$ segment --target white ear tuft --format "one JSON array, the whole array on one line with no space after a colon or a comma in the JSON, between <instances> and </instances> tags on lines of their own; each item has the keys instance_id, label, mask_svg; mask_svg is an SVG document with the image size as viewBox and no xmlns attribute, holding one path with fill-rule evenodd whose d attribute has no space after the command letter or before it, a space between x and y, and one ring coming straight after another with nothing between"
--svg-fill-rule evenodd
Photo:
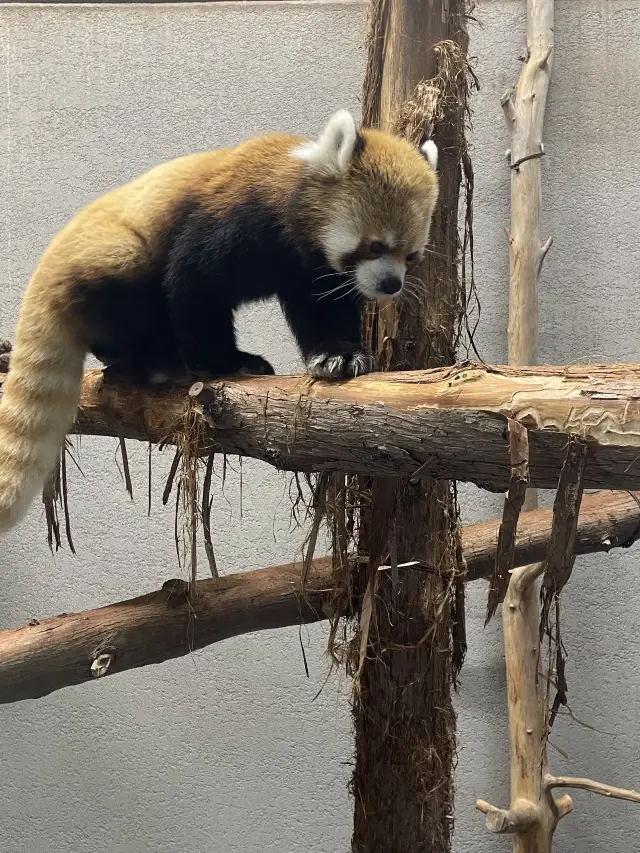
<instances>
[{"instance_id":1,"label":"white ear tuft","mask_svg":"<svg viewBox=\"0 0 640 853\"><path fill-rule=\"evenodd\" d=\"M431 167L435 171L437 170L438 156L438 148L433 140L430 139L423 143L420 149L421 153L425 156Z\"/></svg>"},{"instance_id":2,"label":"white ear tuft","mask_svg":"<svg viewBox=\"0 0 640 853\"><path fill-rule=\"evenodd\" d=\"M344 173L347 169L353 156L357 140L357 131L355 121L351 113L346 110L340 110L331 117L318 139L299 146L292 151L292 156L305 161L315 169L327 173Z\"/></svg>"}]
</instances>

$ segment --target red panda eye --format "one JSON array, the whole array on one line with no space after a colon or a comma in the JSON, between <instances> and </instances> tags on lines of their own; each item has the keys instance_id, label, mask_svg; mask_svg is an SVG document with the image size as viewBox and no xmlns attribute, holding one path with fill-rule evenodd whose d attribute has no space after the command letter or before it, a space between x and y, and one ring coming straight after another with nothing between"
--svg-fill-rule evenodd
<instances>
[{"instance_id":1,"label":"red panda eye","mask_svg":"<svg viewBox=\"0 0 640 853\"><path fill-rule=\"evenodd\" d=\"M369 247L369 251L374 255L379 256L385 253L387 250L386 246L380 241L372 241Z\"/></svg>"}]
</instances>

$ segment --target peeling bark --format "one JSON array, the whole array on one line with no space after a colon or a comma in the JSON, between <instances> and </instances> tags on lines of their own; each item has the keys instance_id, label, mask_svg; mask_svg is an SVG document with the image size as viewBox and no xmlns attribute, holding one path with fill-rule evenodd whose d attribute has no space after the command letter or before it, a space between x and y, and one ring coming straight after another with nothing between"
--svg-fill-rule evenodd
<instances>
[{"instance_id":1,"label":"peeling bark","mask_svg":"<svg viewBox=\"0 0 640 853\"><path fill-rule=\"evenodd\" d=\"M209 383L200 394L203 454L212 449L259 458L280 469L308 471L337 470L368 475L448 478L472 482L493 490L506 491L510 481L510 461L507 422L509 418L527 426L530 446L530 483L532 487L555 488L560 474L568 435L578 435L588 444L584 483L586 488L640 488L640 364L523 368L495 367L466 363L434 370L376 374L338 383L316 382L305 376L250 377ZM85 379L76 430L84 434L109 435L155 442L174 440L182 426L189 399L186 387L138 394L125 387L103 386L101 371L88 371Z\"/></svg>"}]
</instances>

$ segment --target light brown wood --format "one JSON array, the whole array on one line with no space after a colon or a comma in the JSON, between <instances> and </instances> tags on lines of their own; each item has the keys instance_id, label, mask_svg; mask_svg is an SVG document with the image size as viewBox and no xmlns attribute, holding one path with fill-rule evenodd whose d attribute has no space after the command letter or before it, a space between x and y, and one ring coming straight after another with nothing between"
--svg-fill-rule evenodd
<instances>
[{"instance_id":1,"label":"light brown wood","mask_svg":"<svg viewBox=\"0 0 640 853\"><path fill-rule=\"evenodd\" d=\"M165 588L134 599L85 612L32 621L29 625L0 632L0 704L37 698L58 689L170 659L242 633L310 623L330 616L337 580L333 573L331 558L315 558L305 580L303 564L289 564L197 582L194 611L187 606L182 582L169 582ZM589 553L631 544L640 531L640 493L605 492L583 497L577 530L576 553ZM462 527L461 535L468 582L490 577L496 552L499 521ZM515 566L542 558L548 545L553 511L539 510L520 515L514 557Z\"/></svg>"},{"instance_id":2,"label":"light brown wood","mask_svg":"<svg viewBox=\"0 0 640 853\"><path fill-rule=\"evenodd\" d=\"M546 770L546 752L547 722L546 697L542 686L544 682L538 676L540 661L539 622L539 593L535 581L543 574L544 562L514 570L511 583L503 606L503 619L508 691L511 756L511 809L516 808L518 803L527 802L534 810L536 817L532 827L514 834L514 853L544 853L551 850L552 836L560 817L555 800L543 782L543 775Z\"/></svg>"},{"instance_id":3,"label":"light brown wood","mask_svg":"<svg viewBox=\"0 0 640 853\"><path fill-rule=\"evenodd\" d=\"M554 0L526 0L527 40L521 73L514 89L505 93L502 104L510 135L511 205L511 227L507 231L510 265L508 355L510 365L535 365L537 361L539 314L538 299L539 278L544 257L551 245L541 246L542 195L541 190L541 158L544 152L542 136L553 54ZM539 661L538 633L539 619L538 595L535 582L542 572L543 564L537 563L517 570L512 576L503 606L503 618L507 667L511 765L511 806L503 817L505 829L497 829L499 821L487 814L487 827L493 831L513 832L513 853L550 853L552 835L558 820L555 802L542 788L540 762L546 765L546 696L537 676ZM524 505L529 510L537 508L537 491L529 488ZM527 823L509 817L524 811L530 819Z\"/></svg>"},{"instance_id":4,"label":"light brown wood","mask_svg":"<svg viewBox=\"0 0 640 853\"><path fill-rule=\"evenodd\" d=\"M552 838L558 822L573 809L570 795L554 798L554 788L575 788L610 797L640 803L640 794L632 790L619 788L582 778L552 776L547 770L546 739L546 697L538 685L543 680L539 678L540 647L539 642L539 596L536 582L544 570L544 562L514 569L503 607L503 620L509 708L509 727L511 754L511 806L507 809L499 809L483 800L476 801L476 808L486 815L487 826L492 832L513 834L514 852L519 853L546 853L552 849Z\"/></svg>"},{"instance_id":5,"label":"light brown wood","mask_svg":"<svg viewBox=\"0 0 640 853\"><path fill-rule=\"evenodd\" d=\"M515 365L533 365L537 363L538 323L538 281L544 257L551 246L551 239L542 244L541 231L542 199L541 194L541 159L544 155L543 129L547 96L552 69L554 42L554 0L527 0L527 40L523 65L517 84L502 97L502 105L510 135L511 145L508 159L511 171L511 226L508 231L510 263L509 325L508 330L509 363Z\"/></svg>"},{"instance_id":6,"label":"light brown wood","mask_svg":"<svg viewBox=\"0 0 640 853\"><path fill-rule=\"evenodd\" d=\"M554 832L560 819L572 811L572 800L568 794L556 799L553 794L554 787L575 787L640 803L640 794L584 779L555 779L547 771L548 703L544 680L541 676L539 578L545 572L544 624L553 596L569 578L573 564L585 460L585 446L574 439L568 443L567 460L559 485L546 561L514 568L503 606L503 618L509 714L511 803L508 809L499 809L480 799L476 807L486 815L487 827L494 832L513 834L513 853L551 853ZM543 261L553 241L541 242L541 158L544 154L542 134L545 107L553 56L554 0L527 0L527 46L522 70L513 98L510 92L501 99L511 136L510 162L511 170L512 223L508 232L510 256L509 364L514 365L535 365L537 358L538 318L538 282ZM535 494L530 491L527 507L535 506ZM589 438L585 433L576 432L572 435Z\"/></svg>"},{"instance_id":7,"label":"light brown wood","mask_svg":"<svg viewBox=\"0 0 640 853\"><path fill-rule=\"evenodd\" d=\"M574 777L555 777L547 774L544 781L548 789L559 788L570 788L583 790L613 799L619 799L626 800L631 802L640 803L640 793L633 790L618 788L614 786L596 782L590 779Z\"/></svg>"},{"instance_id":8,"label":"light brown wood","mask_svg":"<svg viewBox=\"0 0 640 853\"><path fill-rule=\"evenodd\" d=\"M428 476L474 482L489 489L504 490L509 486L510 462L506 420L513 419L528 427L530 451L530 482L533 487L555 488L560 474L567 434L586 438L589 448L584 483L587 488L640 488L640 364L525 368L493 367L467 363L439 370L376 374L338 383L315 382L304 376L251 377L210 383L201 396L204 452L211 446L222 452L252 456L282 469L308 471L337 470L384 476ZM141 394L122 387L102 387L101 371L87 372L76 430L84 434L113 435L154 442L172 439L181 426L189 400L186 387Z\"/></svg>"}]
</instances>

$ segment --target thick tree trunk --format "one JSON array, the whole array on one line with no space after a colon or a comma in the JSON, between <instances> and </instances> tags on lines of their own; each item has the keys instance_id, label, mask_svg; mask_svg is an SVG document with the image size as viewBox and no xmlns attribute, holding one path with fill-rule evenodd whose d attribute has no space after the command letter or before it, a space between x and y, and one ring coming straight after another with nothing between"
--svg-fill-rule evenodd
<instances>
[{"instance_id":1,"label":"thick tree trunk","mask_svg":"<svg viewBox=\"0 0 640 853\"><path fill-rule=\"evenodd\" d=\"M444 853L450 849L453 805L453 770L455 754L455 717L450 696L455 673L453 646L461 626L455 625L459 566L455 500L450 482L426 479L435 472L432 455L417 479L376 478L360 486L370 493L370 510L363 512L359 551L368 561L357 582L361 597L360 656L354 712L356 759L352 787L355 803L353 853L427 853ZM385 370L408 370L452 364L461 303L458 275L458 208L461 151L459 141L464 135L464 104L451 108L451 80L443 73L441 60L445 52L466 83L466 67L458 61L466 56L466 41L456 18L464 3L453 0L447 5L421 0L379 0L373 5L368 68L364 88L364 123L401 132L417 145L432 135L439 149L440 198L433 220L431 248L421 272L426 286L420 288L417 304L373 308L367 315L365 328ZM376 572L381 561L401 562L414 560L437 567L437 572ZM391 450L391 443L384 442L384 454Z\"/></svg>"},{"instance_id":2,"label":"thick tree trunk","mask_svg":"<svg viewBox=\"0 0 640 853\"><path fill-rule=\"evenodd\" d=\"M32 621L29 625L0 632L0 704L32 699L69 686L174 658L227 638L249 632L310 623L330 617L339 580L328 557L315 559L303 584L303 564L289 564L197 582L193 607L188 602L183 581L169 581L161 590L127 601L85 612ZM605 492L583 497L576 536L576 553L589 553L632 544L640 531L640 494L624 492ZM467 566L466 582L490 577L495 559L499 522L488 522L461 528L462 550ZM515 567L541 558L547 553L552 519L552 510L540 510L520 515L515 550ZM398 571L419 571L419 567L404 567Z\"/></svg>"}]
</instances>

